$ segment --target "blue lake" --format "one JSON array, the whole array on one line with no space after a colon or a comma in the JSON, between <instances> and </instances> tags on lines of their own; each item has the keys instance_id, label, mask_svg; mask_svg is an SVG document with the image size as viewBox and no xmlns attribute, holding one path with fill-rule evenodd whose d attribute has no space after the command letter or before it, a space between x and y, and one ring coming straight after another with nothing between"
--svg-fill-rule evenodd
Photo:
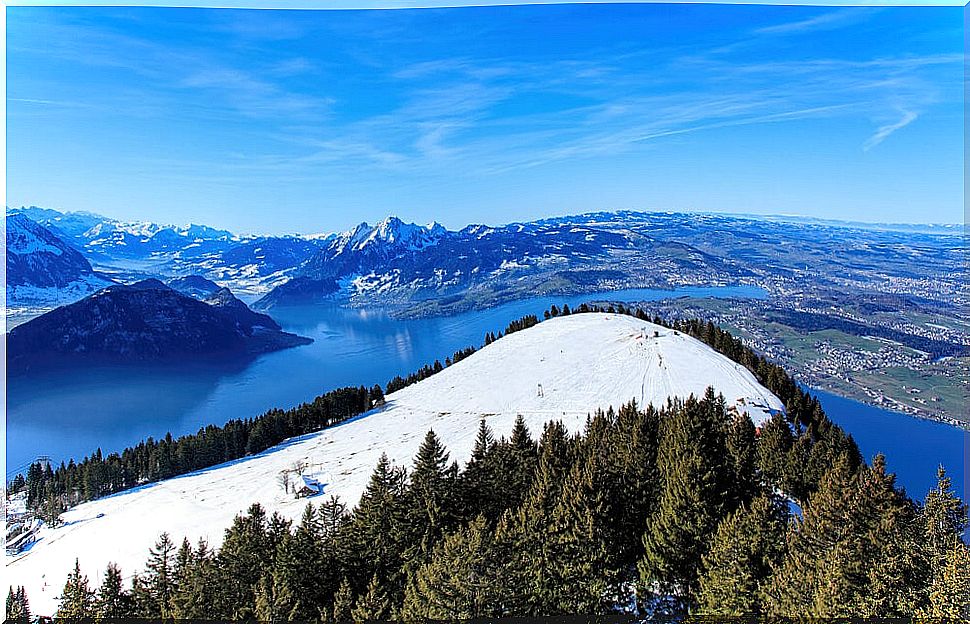
<instances>
[{"instance_id":1,"label":"blue lake","mask_svg":"<svg viewBox=\"0 0 970 624\"><path fill-rule=\"evenodd\" d=\"M221 424L230 419L256 416L273 407L291 407L339 386L384 384L395 375L406 374L465 347L480 345L486 332L502 330L512 320L527 314L540 314L554 304L575 307L587 301L642 301L684 296L764 298L765 292L755 287L726 287L718 288L684 288L673 291L634 289L576 296L535 298L451 316L400 320L380 310L351 309L335 306L278 309L271 312L286 330L314 338L314 344L269 354L234 369L188 366L173 370L94 369L7 380L7 473L45 454L57 461L83 457L99 447L107 454L146 438L191 433L208 424ZM922 497L935 478L935 466L943 462L963 491L965 482L964 457L968 435L958 429L893 413L819 393L823 404L830 417L853 434L867 458L880 450L889 457L889 464L911 494Z\"/></svg>"},{"instance_id":2,"label":"blue lake","mask_svg":"<svg viewBox=\"0 0 970 624\"><path fill-rule=\"evenodd\" d=\"M869 462L879 452L886 456L888 470L897 474L897 483L903 486L912 498L923 500L927 492L936 485L937 466L943 465L957 492L964 501L970 500L970 485L967 480L967 468L970 463L970 432L942 423L915 418L908 415L881 409L815 389L809 389L810 393L816 395L830 419L851 434L859 446L864 458Z\"/></svg>"}]
</instances>

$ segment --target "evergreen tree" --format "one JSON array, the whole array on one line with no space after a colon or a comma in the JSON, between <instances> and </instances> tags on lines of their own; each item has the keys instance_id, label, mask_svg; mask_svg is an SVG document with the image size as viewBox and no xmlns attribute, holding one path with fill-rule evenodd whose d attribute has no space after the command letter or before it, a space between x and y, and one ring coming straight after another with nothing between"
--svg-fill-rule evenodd
<instances>
[{"instance_id":1,"label":"evergreen tree","mask_svg":"<svg viewBox=\"0 0 970 624\"><path fill-rule=\"evenodd\" d=\"M151 599L149 617L170 617L170 601L173 593L174 587L175 546L167 532L163 532L150 551L146 573L144 577L145 587Z\"/></svg>"},{"instance_id":2,"label":"evergreen tree","mask_svg":"<svg viewBox=\"0 0 970 624\"><path fill-rule=\"evenodd\" d=\"M805 615L815 617L867 617L877 615L883 617L911 615L921 602L920 589L926 582L925 565L921 565L920 550L916 545L916 514L912 504L895 486L893 476L886 472L883 457L877 456L871 468L855 469L853 457L846 454L830 468L805 506L802 520L795 524L789 536L787 554L768 587L767 609L774 615Z\"/></svg>"},{"instance_id":3,"label":"evergreen tree","mask_svg":"<svg viewBox=\"0 0 970 624\"><path fill-rule=\"evenodd\" d=\"M600 485L606 492L607 515L611 517L614 529L615 551L614 564L617 568L628 569L630 573L635 573L636 563L643 555L642 538L644 527L657 501L660 477L657 462L659 443L660 416L652 405L641 411L633 401L618 410L615 426L611 428L610 436L599 452L607 459L603 464L609 474Z\"/></svg>"},{"instance_id":4,"label":"evergreen tree","mask_svg":"<svg viewBox=\"0 0 970 624\"><path fill-rule=\"evenodd\" d=\"M353 622L367 622L393 619L394 612L392 598L386 588L375 573L368 585L365 593L361 595L351 613Z\"/></svg>"},{"instance_id":5,"label":"evergreen tree","mask_svg":"<svg viewBox=\"0 0 970 624\"><path fill-rule=\"evenodd\" d=\"M941 570L946 560L953 550L953 544L959 541L967 526L967 506L957 497L952 488L951 481L942 466L937 471L937 486L928 493L921 514L921 518L926 556L934 573Z\"/></svg>"},{"instance_id":6,"label":"evergreen tree","mask_svg":"<svg viewBox=\"0 0 970 624\"><path fill-rule=\"evenodd\" d=\"M216 594L221 589L217 586L214 556L204 541L200 540L194 551L187 569L180 578L177 588L172 597L172 617L177 620L190 619L202 619L213 615L213 607L219 603Z\"/></svg>"},{"instance_id":7,"label":"evergreen tree","mask_svg":"<svg viewBox=\"0 0 970 624\"><path fill-rule=\"evenodd\" d=\"M729 499L729 505L733 510L744 504L750 503L757 493L758 485L755 427L749 416L745 413L736 413L731 420L727 433L726 442L730 471L732 477L730 486Z\"/></svg>"},{"instance_id":8,"label":"evergreen tree","mask_svg":"<svg viewBox=\"0 0 970 624\"><path fill-rule=\"evenodd\" d=\"M172 574L172 582L171 595L168 601L170 611L171 609L171 603L175 594L179 593L183 585L189 582L192 566L194 562L194 552L187 538L184 538L174 558Z\"/></svg>"},{"instance_id":9,"label":"evergreen tree","mask_svg":"<svg viewBox=\"0 0 970 624\"><path fill-rule=\"evenodd\" d=\"M782 502L767 496L759 496L748 506L737 509L720 523L709 550L703 558L703 571L699 581L698 612L708 615L749 616L760 614L764 588L771 575L773 567L779 563L784 553L784 542L788 519Z\"/></svg>"},{"instance_id":10,"label":"evergreen tree","mask_svg":"<svg viewBox=\"0 0 970 624\"><path fill-rule=\"evenodd\" d=\"M702 402L690 397L681 405L674 405L669 415L663 422L663 433L659 456L660 471L663 479L657 510L650 517L643 537L644 553L639 565L642 595L655 596L659 599L654 605L660 611L682 611L694 605L704 549L716 527L726 503L724 427L726 419L722 402L712 398L710 391Z\"/></svg>"},{"instance_id":11,"label":"evergreen tree","mask_svg":"<svg viewBox=\"0 0 970 624\"><path fill-rule=\"evenodd\" d=\"M492 433L485 420L481 419L472 454L466 467L460 476L461 502L461 516L466 520L470 520L480 513L484 514L487 520L496 521L504 507L501 491L496 487L499 481L497 470L496 445Z\"/></svg>"},{"instance_id":12,"label":"evergreen tree","mask_svg":"<svg viewBox=\"0 0 970 624\"><path fill-rule=\"evenodd\" d=\"M23 586L18 586L16 589L10 585L6 602L6 621L28 623L31 619L31 615L26 593Z\"/></svg>"},{"instance_id":13,"label":"evergreen tree","mask_svg":"<svg viewBox=\"0 0 970 624\"><path fill-rule=\"evenodd\" d=\"M408 558L411 563L418 564L429 555L434 544L440 537L443 532L451 527L454 521L453 496L455 485L453 477L448 472L448 454L433 430L429 430L418 451L410 477L409 523L415 535L411 542L417 548Z\"/></svg>"},{"instance_id":14,"label":"evergreen tree","mask_svg":"<svg viewBox=\"0 0 970 624\"><path fill-rule=\"evenodd\" d=\"M94 604L94 611L98 619L114 619L132 617L134 606L132 597L124 590L121 572L117 565L110 562L107 567L101 584L97 592Z\"/></svg>"},{"instance_id":15,"label":"evergreen tree","mask_svg":"<svg viewBox=\"0 0 970 624\"><path fill-rule=\"evenodd\" d=\"M375 469L347 528L349 536L348 571L352 576L351 583L359 587L378 577L393 585L395 594L403 590L403 579L399 578L407 537L410 533L406 489L406 476L403 470L391 466L389 458L384 453Z\"/></svg>"},{"instance_id":16,"label":"evergreen tree","mask_svg":"<svg viewBox=\"0 0 970 624\"><path fill-rule=\"evenodd\" d=\"M237 516L226 534L216 560L214 582L218 589L212 610L219 617L231 619L244 619L251 617L255 604L255 592L265 571L271 566L275 552L271 549L266 515L260 504L253 504L245 515Z\"/></svg>"},{"instance_id":17,"label":"evergreen tree","mask_svg":"<svg viewBox=\"0 0 970 624\"><path fill-rule=\"evenodd\" d=\"M542 593L542 588L553 581L552 564L548 538L550 525L570 462L567 433L561 422L550 422L544 430L538 467L525 500L518 508L505 513L497 527L494 547L498 558L504 563L499 572L500 577L496 584L504 592L500 601L515 615L541 616L554 607L552 596Z\"/></svg>"},{"instance_id":18,"label":"evergreen tree","mask_svg":"<svg viewBox=\"0 0 970 624\"><path fill-rule=\"evenodd\" d=\"M762 425L756 447L757 466L759 470L767 479L770 483L787 491L786 482L789 472L789 455L794 445L794 437L790 426L782 414L776 413ZM785 492L791 495L793 492Z\"/></svg>"},{"instance_id":19,"label":"evergreen tree","mask_svg":"<svg viewBox=\"0 0 970 624\"><path fill-rule=\"evenodd\" d=\"M351 586L347 579L343 578L334 597L333 607L331 613L332 621L339 624L350 622L353 616L354 598Z\"/></svg>"},{"instance_id":20,"label":"evergreen tree","mask_svg":"<svg viewBox=\"0 0 970 624\"><path fill-rule=\"evenodd\" d=\"M491 551L492 530L484 516L480 516L467 526L447 536L435 546L433 557L420 567L407 586L402 614L404 620L434 619L439 620L462 619L501 616L497 582L498 576L497 567L500 563Z\"/></svg>"},{"instance_id":21,"label":"evergreen tree","mask_svg":"<svg viewBox=\"0 0 970 624\"><path fill-rule=\"evenodd\" d=\"M55 617L59 619L72 620L91 619L95 616L94 601L94 592L90 589L87 576L81 573L78 559L76 559L74 570L69 574L62 593Z\"/></svg>"},{"instance_id":22,"label":"evergreen tree","mask_svg":"<svg viewBox=\"0 0 970 624\"><path fill-rule=\"evenodd\" d=\"M543 549L547 564L548 576L538 587L543 614L599 614L608 606L603 602L608 589L615 589L617 575L609 556L612 521L607 512L606 492L601 486L607 475L601 463L604 459L592 448L574 463L562 487L562 491L543 538Z\"/></svg>"},{"instance_id":23,"label":"evergreen tree","mask_svg":"<svg viewBox=\"0 0 970 624\"><path fill-rule=\"evenodd\" d=\"M311 620L318 610L312 605L323 603L335 589L335 578L334 561L325 560L322 548L323 539L321 522L312 505L308 503L304 510L301 520L292 536L286 535L277 548L276 559L273 571L273 589L279 609L286 608L287 618L291 614L298 620ZM284 605L285 600L291 601Z\"/></svg>"},{"instance_id":24,"label":"evergreen tree","mask_svg":"<svg viewBox=\"0 0 970 624\"><path fill-rule=\"evenodd\" d=\"M495 450L496 469L493 473L495 481L492 485L494 491L503 493L503 510L516 507L522 503L528 491L535 473L537 458L537 446L533 440L522 416L517 415L510 440L500 442Z\"/></svg>"},{"instance_id":25,"label":"evergreen tree","mask_svg":"<svg viewBox=\"0 0 970 624\"><path fill-rule=\"evenodd\" d=\"M887 471L884 455L877 455L871 467L862 469L862 477L859 482L860 494L857 498L855 516L861 519L863 524L859 531L864 537L864 553L860 556L866 563L866 587L858 602L857 613L863 617L910 616L925 600L923 588L931 582L932 576L926 565L921 548L922 533L917 508L895 485L895 476Z\"/></svg>"},{"instance_id":26,"label":"evergreen tree","mask_svg":"<svg viewBox=\"0 0 970 624\"><path fill-rule=\"evenodd\" d=\"M261 578L257 586L255 594L254 613L256 619L260 622L300 621L310 621L313 617L307 617L301 601L294 594L285 575L265 574Z\"/></svg>"},{"instance_id":27,"label":"evergreen tree","mask_svg":"<svg viewBox=\"0 0 970 624\"><path fill-rule=\"evenodd\" d=\"M970 621L970 548L960 540L952 543L949 551L945 553L944 560L928 591L928 605L919 611L917 615L921 618L944 618L956 621Z\"/></svg>"}]
</instances>

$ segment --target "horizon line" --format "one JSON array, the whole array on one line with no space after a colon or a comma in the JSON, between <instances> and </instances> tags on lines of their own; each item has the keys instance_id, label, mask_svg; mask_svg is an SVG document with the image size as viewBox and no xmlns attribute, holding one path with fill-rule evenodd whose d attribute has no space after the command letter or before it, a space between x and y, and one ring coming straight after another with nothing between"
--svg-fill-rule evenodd
<instances>
[{"instance_id":1,"label":"horizon line","mask_svg":"<svg viewBox=\"0 0 970 624\"><path fill-rule=\"evenodd\" d=\"M601 214L609 214L618 215L623 213L714 216L733 217L756 221L784 220L811 221L827 224L836 224L851 230L851 226L886 227L962 228L966 230L970 225L965 222L903 222L838 219L797 214L772 213L766 214L720 211L714 211L707 209L679 209L617 208L552 214L525 220L516 220L498 224L468 222L461 228L454 230L444 229L454 232L464 228L479 225L490 227L503 227L515 224L524 224L547 220ZM209 223L163 223L151 220L126 220L118 219L88 210L65 210L31 205L12 208L5 205L4 221L11 215L7 213L32 209L49 210L65 215L76 214L88 215L126 224L148 223L166 227L176 227L201 226L226 231L236 237L313 236L340 234L349 230L287 232L279 234L253 233L242 233ZM395 217L406 224L427 227L441 222L435 220L424 225L411 221L392 212L388 212L383 219L374 222L373 226ZM354 223L350 229L360 224ZM364 221L368 226L373 225Z\"/></svg>"}]
</instances>

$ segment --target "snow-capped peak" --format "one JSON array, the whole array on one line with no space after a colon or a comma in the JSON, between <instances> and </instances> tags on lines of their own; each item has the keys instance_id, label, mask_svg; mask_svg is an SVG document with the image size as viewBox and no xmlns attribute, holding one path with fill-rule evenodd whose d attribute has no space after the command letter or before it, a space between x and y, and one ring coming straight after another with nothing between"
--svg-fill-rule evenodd
<instances>
[{"instance_id":1,"label":"snow-capped peak","mask_svg":"<svg viewBox=\"0 0 970 624\"><path fill-rule=\"evenodd\" d=\"M335 238L331 248L336 255L350 251L358 252L371 249L402 250L417 250L433 245L448 231L436 222L426 227L412 223L406 223L396 216L390 215L373 226L364 222Z\"/></svg>"}]
</instances>

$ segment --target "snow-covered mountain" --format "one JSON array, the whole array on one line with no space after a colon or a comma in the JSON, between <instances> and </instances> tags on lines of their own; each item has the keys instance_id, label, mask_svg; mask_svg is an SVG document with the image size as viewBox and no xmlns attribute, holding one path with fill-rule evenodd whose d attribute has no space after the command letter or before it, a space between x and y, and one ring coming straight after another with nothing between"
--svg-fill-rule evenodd
<instances>
[{"instance_id":1,"label":"snow-covered mountain","mask_svg":"<svg viewBox=\"0 0 970 624\"><path fill-rule=\"evenodd\" d=\"M364 273L371 267L434 247L449 232L437 222L427 226L405 223L397 217L390 216L373 226L363 223L350 230L340 234L331 240L329 245L305 262L296 273L301 276L317 279L328 278L337 278Z\"/></svg>"},{"instance_id":2,"label":"snow-covered mountain","mask_svg":"<svg viewBox=\"0 0 970 624\"><path fill-rule=\"evenodd\" d=\"M8 308L43 305L71 294L82 297L110 284L109 280L96 274L87 259L69 244L57 236L51 231L21 213L6 218L6 292Z\"/></svg>"},{"instance_id":3,"label":"snow-covered mountain","mask_svg":"<svg viewBox=\"0 0 970 624\"><path fill-rule=\"evenodd\" d=\"M21 215L41 224L86 257L98 271L111 275L119 281L130 282L151 277L162 279L197 274L230 287L237 292L261 295L290 278L292 270L329 244L336 235L238 236L229 231L202 225L166 225L150 222L125 222L86 212L63 212L31 206L7 210L7 217ZM70 302L84 296L86 292L73 297L61 296L58 303Z\"/></svg>"},{"instance_id":4,"label":"snow-covered mountain","mask_svg":"<svg viewBox=\"0 0 970 624\"><path fill-rule=\"evenodd\" d=\"M29 217L59 233L95 261L124 259L141 260L164 254L177 252L194 256L220 249L226 248L239 239L230 232L203 225L165 225L149 222L125 222L89 213L62 213L54 210L31 207L6 211L8 216L20 214Z\"/></svg>"},{"instance_id":5,"label":"snow-covered mountain","mask_svg":"<svg viewBox=\"0 0 970 624\"><path fill-rule=\"evenodd\" d=\"M40 220L91 260L95 268L126 284L153 276L163 280L196 274L251 297L264 297L253 306L263 309L335 299L361 305L407 305L434 300L449 300L452 307L546 293L565 293L633 287L668 287L687 284L727 283L752 275L751 270L725 256L715 234L728 224L723 217L659 213L595 213L496 226L475 224L453 232L436 223L419 225L391 216L373 225L364 222L340 234L239 237L225 230L198 225L174 226L145 222L123 222L87 213L66 213L33 207L8 210L8 214L23 214ZM677 239L705 242L703 249Z\"/></svg>"},{"instance_id":6,"label":"snow-covered mountain","mask_svg":"<svg viewBox=\"0 0 970 624\"><path fill-rule=\"evenodd\" d=\"M639 237L579 226L514 224L498 227L472 225L457 231L449 231L438 224L423 226L403 223L400 219L391 217L374 226L364 224L335 238L330 245L293 270L292 276L316 281L329 290L330 280L335 280L342 286L344 296L396 304L414 298L449 295L464 291L476 285L514 280L526 274L543 274L582 266L617 252L632 251ZM296 300L289 300L286 284L279 287L255 305L264 308L309 300L306 281L294 293Z\"/></svg>"},{"instance_id":7,"label":"snow-covered mountain","mask_svg":"<svg viewBox=\"0 0 970 624\"><path fill-rule=\"evenodd\" d=\"M298 518L307 502L284 492L276 477L300 460L326 485L325 495L334 494L353 505L359 498L382 452L397 464L409 466L427 430L434 429L456 461L465 462L471 454L479 421L484 418L497 436L509 436L517 414L521 414L536 437L547 421L559 418L570 431L582 430L589 412L635 399L642 405L665 403L668 398L702 394L709 384L724 395L730 407L749 413L756 422L762 422L772 410L782 410L781 402L755 380L746 369L686 335L627 316L607 314L576 314L545 321L534 327L508 335L425 380L389 395L383 407L331 428L285 442L257 455L80 505L66 513L61 528L40 530L39 541L28 551L6 559L7 574L25 586L35 613L53 613L65 577L76 557L88 578L99 579L109 561L118 563L126 577L142 569L149 549L162 531L168 531L177 542L184 536L193 542L201 537L218 546L233 517L255 502L290 518Z\"/></svg>"}]
</instances>

